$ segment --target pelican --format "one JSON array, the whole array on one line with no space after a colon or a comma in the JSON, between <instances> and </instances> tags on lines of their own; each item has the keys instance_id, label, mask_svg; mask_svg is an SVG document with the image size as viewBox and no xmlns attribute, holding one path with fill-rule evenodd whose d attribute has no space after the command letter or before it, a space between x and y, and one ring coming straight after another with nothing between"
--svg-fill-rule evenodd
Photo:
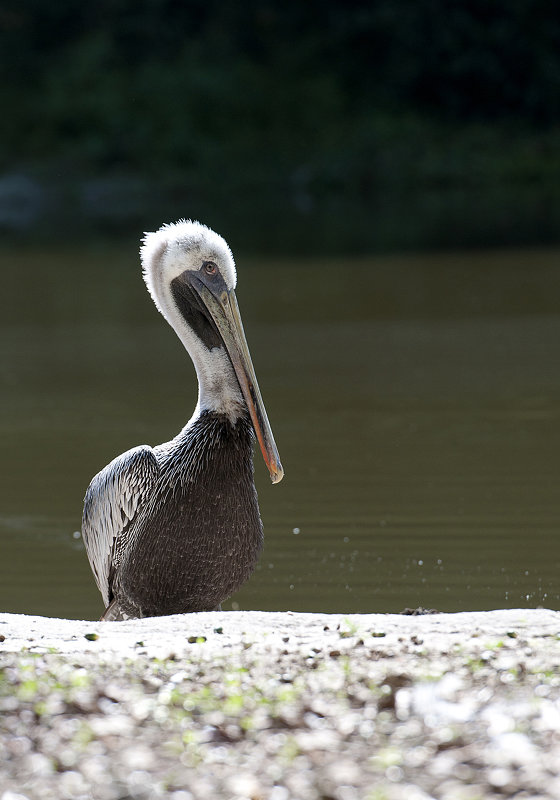
<instances>
[{"instance_id":1,"label":"pelican","mask_svg":"<svg viewBox=\"0 0 560 800\"><path fill-rule=\"evenodd\" d=\"M190 420L173 440L156 446L139 445L117 457L92 479L85 496L81 531L91 567L106 608L101 619L116 620L220 609L221 604L250 577L262 548L263 532L253 474L253 443L255 434L273 483L281 481L283 471L252 364L235 295L236 271L231 250L223 238L199 222L182 220L145 234L140 251L144 280L158 310L175 331L193 361L199 385L197 406Z\"/></svg>"}]
</instances>

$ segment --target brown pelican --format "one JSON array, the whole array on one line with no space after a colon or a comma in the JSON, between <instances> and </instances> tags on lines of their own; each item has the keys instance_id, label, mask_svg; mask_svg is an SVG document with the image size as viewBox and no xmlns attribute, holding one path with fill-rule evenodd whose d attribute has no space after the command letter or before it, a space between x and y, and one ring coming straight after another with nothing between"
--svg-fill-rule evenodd
<instances>
[{"instance_id":1,"label":"brown pelican","mask_svg":"<svg viewBox=\"0 0 560 800\"><path fill-rule=\"evenodd\" d=\"M263 533L253 475L252 445L255 433L273 483L281 481L283 471L254 372L235 295L236 273L233 257L225 240L201 223L183 220L146 234L140 251L144 278L155 305L175 331L193 360L199 383L198 403L189 422L173 440L157 446L140 445L117 457L93 479L85 495L82 532L91 567L106 607L102 619L113 620L218 609L221 603L237 590L253 572L262 546Z\"/></svg>"}]
</instances>

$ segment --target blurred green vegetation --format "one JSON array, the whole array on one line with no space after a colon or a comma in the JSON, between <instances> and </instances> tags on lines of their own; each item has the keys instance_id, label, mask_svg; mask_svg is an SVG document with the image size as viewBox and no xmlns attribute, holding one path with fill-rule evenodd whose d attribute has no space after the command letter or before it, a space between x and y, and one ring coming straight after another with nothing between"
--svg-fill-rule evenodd
<instances>
[{"instance_id":1,"label":"blurred green vegetation","mask_svg":"<svg viewBox=\"0 0 560 800\"><path fill-rule=\"evenodd\" d=\"M296 4L272 0L98 0L89 4L69 0L4 0L0 8L0 70L4 95L0 145L0 171L26 175L57 191L44 222L48 227L64 213L77 228L132 230L174 216L198 216L225 232L241 226L252 248L349 250L557 241L560 219L560 19L556 5L538 0L354 0L308 0Z\"/></svg>"}]
</instances>

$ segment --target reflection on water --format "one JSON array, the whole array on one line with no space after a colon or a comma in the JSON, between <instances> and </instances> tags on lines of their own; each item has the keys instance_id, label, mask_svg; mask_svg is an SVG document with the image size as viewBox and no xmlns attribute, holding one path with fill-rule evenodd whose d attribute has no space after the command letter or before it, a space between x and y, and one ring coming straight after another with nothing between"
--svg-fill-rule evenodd
<instances>
[{"instance_id":1,"label":"reflection on water","mask_svg":"<svg viewBox=\"0 0 560 800\"><path fill-rule=\"evenodd\" d=\"M232 601L244 608L340 611L398 611L409 605L454 610L543 605L560 609L557 466L560 447L560 333L558 252L540 252L394 257L334 262L263 262L238 257L239 299L253 358L287 477L273 488L258 452L256 470L267 544L256 574ZM0 372L1 454L4 467L0 503L0 610L75 617L97 617L103 609L77 532L83 494L91 476L117 454L138 443L157 443L171 437L190 416L197 396L193 369L178 340L154 308L141 282L134 242L123 248L57 251L5 251Z\"/></svg>"}]
</instances>

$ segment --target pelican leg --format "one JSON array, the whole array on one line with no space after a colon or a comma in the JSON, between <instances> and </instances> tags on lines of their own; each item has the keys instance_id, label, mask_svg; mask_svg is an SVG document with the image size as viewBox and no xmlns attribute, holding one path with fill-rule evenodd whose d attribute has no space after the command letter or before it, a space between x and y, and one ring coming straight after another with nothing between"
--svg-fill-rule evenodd
<instances>
[{"instance_id":1,"label":"pelican leg","mask_svg":"<svg viewBox=\"0 0 560 800\"><path fill-rule=\"evenodd\" d=\"M118 599L113 599L101 617L100 616L100 621L122 621L128 619L129 617L123 613L117 600Z\"/></svg>"}]
</instances>

